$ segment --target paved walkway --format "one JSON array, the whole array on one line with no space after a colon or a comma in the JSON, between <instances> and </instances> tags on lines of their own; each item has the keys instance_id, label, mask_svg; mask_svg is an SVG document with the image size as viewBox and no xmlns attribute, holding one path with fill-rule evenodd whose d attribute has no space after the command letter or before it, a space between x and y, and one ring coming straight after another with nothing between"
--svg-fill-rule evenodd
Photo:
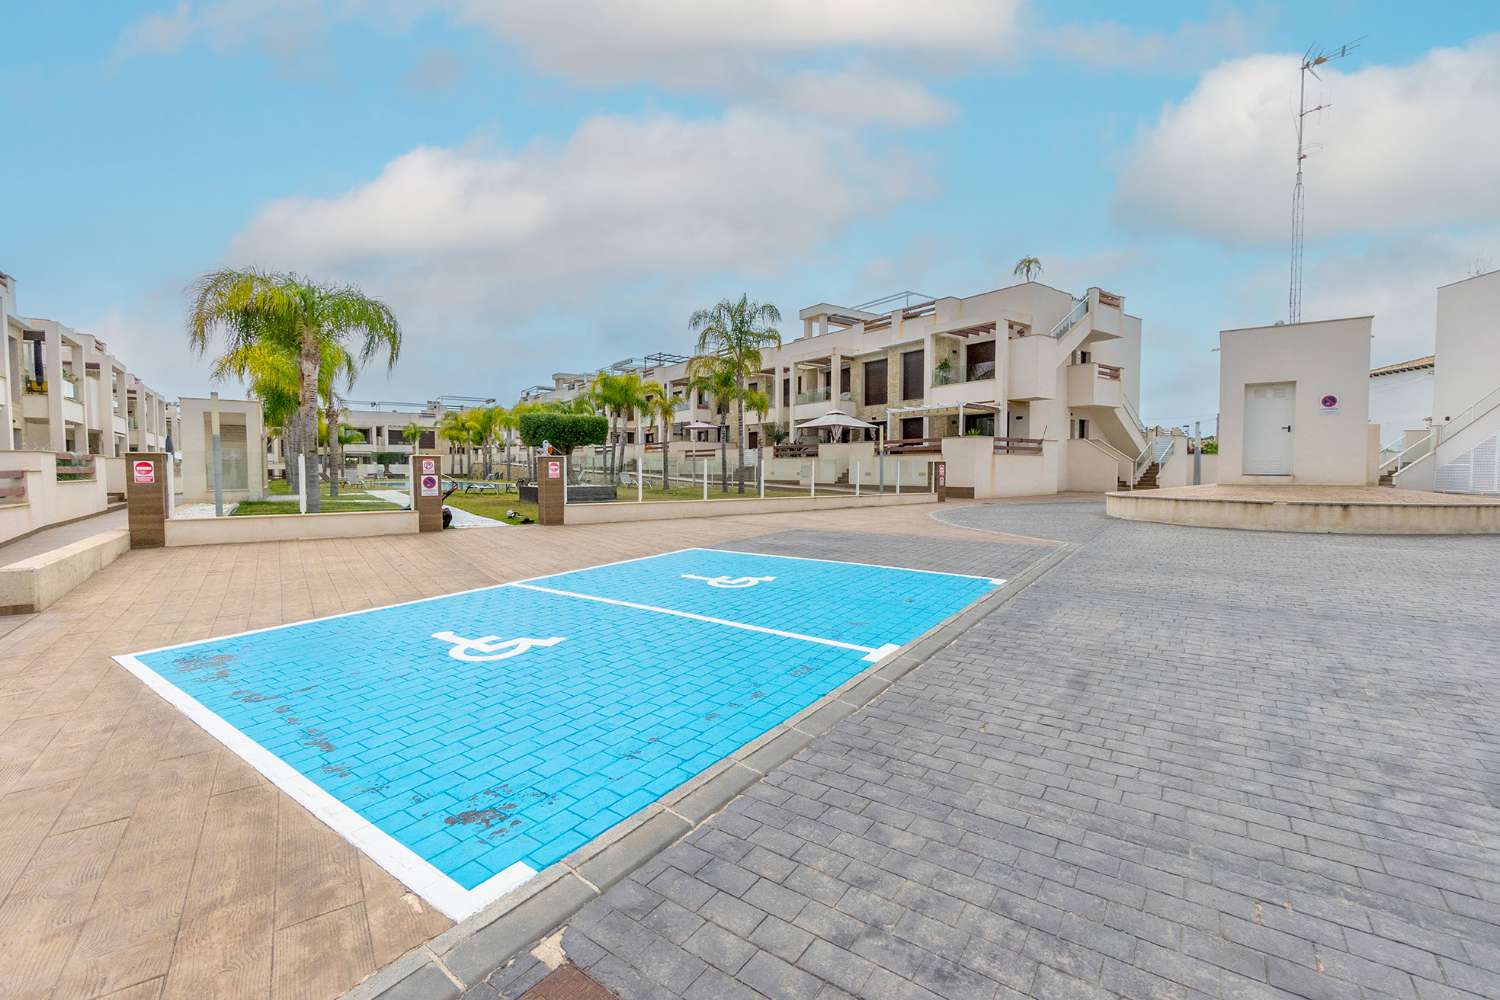
<instances>
[{"instance_id":1,"label":"paved walkway","mask_svg":"<svg viewBox=\"0 0 1500 1000\"><path fill-rule=\"evenodd\" d=\"M679 522L667 533L626 525L454 532L423 536L132 551L50 607L0 635L0 969L0 997L68 1000L233 997L330 999L448 926L447 922L110 660L110 655L444 593L698 544L717 544L789 530L930 533L936 538L969 539L972 531L935 524L921 507L865 511L831 511Z\"/></svg>"},{"instance_id":2,"label":"paved walkway","mask_svg":"<svg viewBox=\"0 0 1500 1000\"><path fill-rule=\"evenodd\" d=\"M44 529L28 536L0 545L0 566L4 566L45 553L102 532L124 529L128 526L126 510L120 508L70 523Z\"/></svg>"},{"instance_id":3,"label":"paved walkway","mask_svg":"<svg viewBox=\"0 0 1500 1000\"><path fill-rule=\"evenodd\" d=\"M1068 537L1079 550L699 828L579 913L561 941L568 958L622 998L847 998L1230 1000L1469 1000L1500 995L1500 539L1383 538L1226 532L1112 521L1094 503L948 507L950 522L1024 535ZM516 996L532 963L524 958L473 997ZM921 541L894 538L860 557L916 558L929 548Z\"/></svg>"}]
</instances>

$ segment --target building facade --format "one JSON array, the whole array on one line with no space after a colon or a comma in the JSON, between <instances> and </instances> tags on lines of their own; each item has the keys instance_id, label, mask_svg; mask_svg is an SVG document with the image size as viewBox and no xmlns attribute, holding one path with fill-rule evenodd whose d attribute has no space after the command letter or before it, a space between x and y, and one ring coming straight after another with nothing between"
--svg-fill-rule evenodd
<instances>
[{"instance_id":1,"label":"building facade","mask_svg":"<svg viewBox=\"0 0 1500 1000\"><path fill-rule=\"evenodd\" d=\"M1500 271L1493 271L1438 288L1432 411L1435 452L1430 473L1417 466L1398 474L1397 479L1410 478L1412 485L1425 485L1429 475L1432 487L1440 491L1491 494L1500 493L1500 338L1495 331L1500 312Z\"/></svg>"},{"instance_id":2,"label":"building facade","mask_svg":"<svg viewBox=\"0 0 1500 1000\"><path fill-rule=\"evenodd\" d=\"M765 393L770 405L766 414L745 412L746 464L767 460L770 478L783 478L782 458L803 462L820 481L848 482L856 462L866 483L885 471L886 457L914 463L945 460L950 491L982 497L1055 493L1066 490L1102 491L1133 482L1151 436L1139 416L1141 320L1125 312L1122 297L1095 287L1079 297L1034 281L966 297L933 297L907 292L853 308L819 303L799 311L801 333L762 353L762 368L749 379L749 388ZM732 443L739 439L735 413L719 414L711 395L689 391L688 359L682 355L659 354L614 364L606 371L632 371L664 385L676 400L668 448L700 449L720 433L706 425L724 425ZM565 401L587 391L593 375L563 371L522 395L524 401ZM874 426L852 434L807 428L805 423L835 411ZM648 420L643 428L632 420L625 425L626 442L658 445L662 432Z\"/></svg>"}]
</instances>

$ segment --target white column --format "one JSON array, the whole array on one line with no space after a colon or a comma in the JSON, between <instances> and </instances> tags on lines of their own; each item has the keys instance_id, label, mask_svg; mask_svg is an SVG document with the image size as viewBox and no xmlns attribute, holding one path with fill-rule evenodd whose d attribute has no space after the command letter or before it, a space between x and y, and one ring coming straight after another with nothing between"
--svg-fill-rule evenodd
<instances>
[{"instance_id":1,"label":"white column","mask_svg":"<svg viewBox=\"0 0 1500 1000\"><path fill-rule=\"evenodd\" d=\"M923 339L923 360L924 364L923 381L923 403L932 402L933 377L936 360L934 352L935 346L935 335L927 334Z\"/></svg>"},{"instance_id":2,"label":"white column","mask_svg":"<svg viewBox=\"0 0 1500 1000\"><path fill-rule=\"evenodd\" d=\"M839 404L840 394L840 376L841 358L836 350L831 349L829 358L830 368L830 410L841 409Z\"/></svg>"},{"instance_id":3,"label":"white column","mask_svg":"<svg viewBox=\"0 0 1500 1000\"><path fill-rule=\"evenodd\" d=\"M62 337L60 331L53 329L45 332L44 367L47 382L48 436L48 446L51 451L60 453L66 451L65 423L63 413L64 392L62 374Z\"/></svg>"}]
</instances>

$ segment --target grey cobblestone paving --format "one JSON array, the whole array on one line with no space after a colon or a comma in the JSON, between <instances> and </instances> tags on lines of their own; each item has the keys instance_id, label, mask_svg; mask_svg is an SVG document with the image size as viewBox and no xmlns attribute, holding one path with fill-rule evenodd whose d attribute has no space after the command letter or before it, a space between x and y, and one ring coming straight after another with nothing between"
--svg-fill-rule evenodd
<instances>
[{"instance_id":1,"label":"grey cobblestone paving","mask_svg":"<svg viewBox=\"0 0 1500 1000\"><path fill-rule=\"evenodd\" d=\"M1105 998L1144 1000L1466 1000L1500 997L1500 538L1365 538L1225 532L1106 521L1099 503L979 506L945 513L950 523L1080 542L1080 549L986 619L577 915L562 940L569 958L623 998ZM755 545L793 545L802 554L919 566L921 559L955 559L948 567L1007 576L1039 550L988 545L978 533L974 545L890 536L771 537Z\"/></svg>"}]
</instances>

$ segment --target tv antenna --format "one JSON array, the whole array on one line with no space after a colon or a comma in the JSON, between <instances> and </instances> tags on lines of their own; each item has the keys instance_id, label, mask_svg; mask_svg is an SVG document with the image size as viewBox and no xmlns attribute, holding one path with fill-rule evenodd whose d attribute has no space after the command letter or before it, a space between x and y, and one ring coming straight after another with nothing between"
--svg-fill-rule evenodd
<instances>
[{"instance_id":1,"label":"tv antenna","mask_svg":"<svg viewBox=\"0 0 1500 1000\"><path fill-rule=\"evenodd\" d=\"M1333 49L1319 51L1316 42L1306 50L1300 65L1299 94L1299 108L1296 121L1297 163L1292 203L1292 245L1288 305L1289 323L1300 322L1301 311L1305 200L1303 161L1308 157L1304 140L1306 117L1331 106L1331 101L1311 107L1307 105L1306 82L1309 75L1321 81L1317 67L1346 56L1354 49L1360 47L1361 38Z\"/></svg>"}]
</instances>

